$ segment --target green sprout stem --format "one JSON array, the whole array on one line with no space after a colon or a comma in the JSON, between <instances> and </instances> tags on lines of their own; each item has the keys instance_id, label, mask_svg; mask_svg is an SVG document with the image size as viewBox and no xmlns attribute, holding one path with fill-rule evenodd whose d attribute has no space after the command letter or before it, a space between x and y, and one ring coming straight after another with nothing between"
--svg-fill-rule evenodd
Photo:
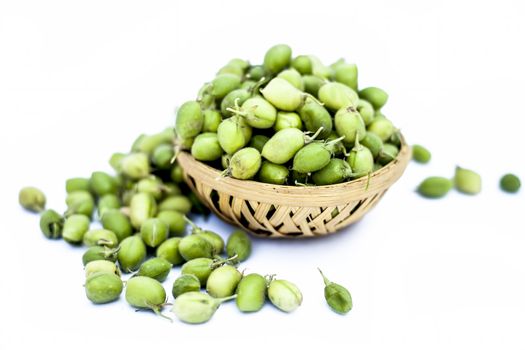
<instances>
[{"instance_id":1,"label":"green sprout stem","mask_svg":"<svg viewBox=\"0 0 525 350\"><path fill-rule=\"evenodd\" d=\"M323 279L325 286L327 286L332 283L331 281L327 279L327 278L324 274L320 268L317 268L321 275Z\"/></svg>"}]
</instances>

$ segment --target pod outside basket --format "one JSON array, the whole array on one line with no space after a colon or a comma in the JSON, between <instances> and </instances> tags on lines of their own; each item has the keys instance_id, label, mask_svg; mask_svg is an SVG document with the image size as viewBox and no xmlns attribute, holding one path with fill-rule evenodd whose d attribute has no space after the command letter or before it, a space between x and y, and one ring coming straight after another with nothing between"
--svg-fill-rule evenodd
<instances>
[{"instance_id":1,"label":"pod outside basket","mask_svg":"<svg viewBox=\"0 0 525 350\"><path fill-rule=\"evenodd\" d=\"M273 238L296 238L320 236L330 234L357 221L375 206L391 185L397 181L406 168L411 156L410 148L403 140L399 154L392 162L368 176L336 185L306 187L274 185L254 181L240 180L222 176L220 171L194 159L188 152L178 153L177 160L183 170L185 181L205 205L221 218L257 236Z\"/></svg>"}]
</instances>

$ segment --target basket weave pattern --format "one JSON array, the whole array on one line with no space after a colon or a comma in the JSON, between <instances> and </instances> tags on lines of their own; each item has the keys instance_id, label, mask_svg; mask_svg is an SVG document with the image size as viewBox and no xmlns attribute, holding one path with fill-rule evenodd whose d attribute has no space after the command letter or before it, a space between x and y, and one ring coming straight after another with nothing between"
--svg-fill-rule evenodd
<instances>
[{"instance_id":1,"label":"basket weave pattern","mask_svg":"<svg viewBox=\"0 0 525 350\"><path fill-rule=\"evenodd\" d=\"M239 180L222 176L220 171L196 160L188 153L182 152L176 157L184 172L184 177L187 184L198 196L204 204L225 221L232 223L258 236L276 238L291 238L320 236L335 232L357 221L378 203L387 190L403 173L410 158L410 148L404 143L396 159L372 174L352 181L336 185L303 187L273 185L253 181Z\"/></svg>"}]
</instances>

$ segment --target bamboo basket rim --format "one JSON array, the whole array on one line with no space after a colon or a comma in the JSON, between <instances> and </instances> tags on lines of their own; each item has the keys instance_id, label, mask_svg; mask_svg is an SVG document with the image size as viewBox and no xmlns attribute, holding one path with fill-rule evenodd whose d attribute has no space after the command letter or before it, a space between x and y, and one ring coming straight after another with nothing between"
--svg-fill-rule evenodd
<instances>
[{"instance_id":1,"label":"bamboo basket rim","mask_svg":"<svg viewBox=\"0 0 525 350\"><path fill-rule=\"evenodd\" d=\"M212 188L216 188L223 192L229 193L233 196L246 200L255 200L259 202L277 205L303 207L336 206L364 195L371 196L387 189L398 180L404 171L411 157L411 152L403 137L401 137L401 145L399 153L395 159L385 166L367 176L338 184L319 186L297 186L268 184L251 180L243 180L222 176L222 172L202 162L195 159L188 152L182 151L177 156L177 160L185 172Z\"/></svg>"}]
</instances>

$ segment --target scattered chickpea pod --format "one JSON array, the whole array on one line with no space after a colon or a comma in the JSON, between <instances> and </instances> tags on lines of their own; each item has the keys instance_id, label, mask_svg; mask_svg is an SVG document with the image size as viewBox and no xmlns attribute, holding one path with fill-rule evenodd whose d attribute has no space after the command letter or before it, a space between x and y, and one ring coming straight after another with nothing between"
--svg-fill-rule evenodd
<instances>
[{"instance_id":1,"label":"scattered chickpea pod","mask_svg":"<svg viewBox=\"0 0 525 350\"><path fill-rule=\"evenodd\" d=\"M90 180L87 178L82 178L78 177L76 178L71 178L67 180L66 181L66 192L69 193L77 191L90 191Z\"/></svg>"},{"instance_id":2,"label":"scattered chickpea pod","mask_svg":"<svg viewBox=\"0 0 525 350\"><path fill-rule=\"evenodd\" d=\"M266 300L267 280L263 276L256 273L252 273L242 277L237 286L237 292L236 304L239 310L243 312L257 312L263 307Z\"/></svg>"},{"instance_id":3,"label":"scattered chickpea pod","mask_svg":"<svg viewBox=\"0 0 525 350\"><path fill-rule=\"evenodd\" d=\"M325 298L328 304L334 312L341 314L345 314L349 312L352 308L353 304L351 295L349 291L344 287L327 279L326 277L320 269L318 269L323 279L325 285L324 292Z\"/></svg>"},{"instance_id":4,"label":"scattered chickpea pod","mask_svg":"<svg viewBox=\"0 0 525 350\"><path fill-rule=\"evenodd\" d=\"M87 249L84 253L82 257L82 261L84 266L91 262L91 261L104 260L115 262L117 261L119 247L115 248L111 248L104 246L94 246Z\"/></svg>"},{"instance_id":5,"label":"scattered chickpea pod","mask_svg":"<svg viewBox=\"0 0 525 350\"><path fill-rule=\"evenodd\" d=\"M162 283L167 277L173 265L167 260L161 257L154 257L142 263L140 267L135 276L144 276L152 278Z\"/></svg>"},{"instance_id":6,"label":"scattered chickpea pod","mask_svg":"<svg viewBox=\"0 0 525 350\"><path fill-rule=\"evenodd\" d=\"M124 272L129 272L136 271L140 266L146 257L147 252L146 250L146 246L142 239L139 235L134 235L124 239L119 245L119 249L117 255L119 265Z\"/></svg>"},{"instance_id":7,"label":"scattered chickpea pod","mask_svg":"<svg viewBox=\"0 0 525 350\"><path fill-rule=\"evenodd\" d=\"M118 244L119 241L117 235L113 232L109 230L103 229L93 229L86 232L83 236L83 244L89 247L97 245L104 246L111 248L115 248Z\"/></svg>"},{"instance_id":8,"label":"scattered chickpea pod","mask_svg":"<svg viewBox=\"0 0 525 350\"><path fill-rule=\"evenodd\" d=\"M112 231L117 237L119 241L121 241L130 236L133 232L133 228L130 221L128 216L123 213L118 209L107 209L102 215L100 219L103 228Z\"/></svg>"},{"instance_id":9,"label":"scattered chickpea pod","mask_svg":"<svg viewBox=\"0 0 525 350\"><path fill-rule=\"evenodd\" d=\"M505 192L510 193L514 193L518 192L521 186L521 182L519 178L516 175L512 174L505 174L500 180L500 188Z\"/></svg>"},{"instance_id":10,"label":"scattered chickpea pod","mask_svg":"<svg viewBox=\"0 0 525 350\"><path fill-rule=\"evenodd\" d=\"M69 243L74 244L78 244L82 242L84 235L89 229L90 221L88 217L84 215L80 214L75 214L66 218L63 225L62 238Z\"/></svg>"},{"instance_id":11,"label":"scattered chickpea pod","mask_svg":"<svg viewBox=\"0 0 525 350\"><path fill-rule=\"evenodd\" d=\"M252 249L252 243L249 237L244 231L240 230L234 230L230 235L227 240L226 245L226 252L228 257L235 259L240 262L244 261L251 255Z\"/></svg>"},{"instance_id":12,"label":"scattered chickpea pod","mask_svg":"<svg viewBox=\"0 0 525 350\"><path fill-rule=\"evenodd\" d=\"M446 195L453 187L453 183L450 179L443 177L432 176L427 178L422 182L420 184L417 189L417 192L421 195L428 198L440 198Z\"/></svg>"},{"instance_id":13,"label":"scattered chickpea pod","mask_svg":"<svg viewBox=\"0 0 525 350\"><path fill-rule=\"evenodd\" d=\"M217 298L223 298L228 297L234 294L238 284L242 278L242 273L240 272L234 267L230 265L224 265L213 270L208 278L206 286L206 290L210 296Z\"/></svg>"},{"instance_id":14,"label":"scattered chickpea pod","mask_svg":"<svg viewBox=\"0 0 525 350\"><path fill-rule=\"evenodd\" d=\"M126 290L125 294L127 302L132 306L141 309L149 309L153 311L158 315L170 319L161 313L162 308L165 306L167 298L164 288L160 282L150 277L144 276L137 276L129 279L126 284Z\"/></svg>"},{"instance_id":15,"label":"scattered chickpea pod","mask_svg":"<svg viewBox=\"0 0 525 350\"><path fill-rule=\"evenodd\" d=\"M196 292L200 291L201 287L201 283L199 279L195 275L191 274L183 274L176 279L173 284L172 289L172 294L175 299L182 294L189 292Z\"/></svg>"},{"instance_id":16,"label":"scattered chickpea pod","mask_svg":"<svg viewBox=\"0 0 525 350\"><path fill-rule=\"evenodd\" d=\"M180 254L179 250L179 246L181 239L180 237L173 237L167 239L158 246L156 250L156 256L162 258L163 258L173 265L180 265L184 262L184 258Z\"/></svg>"},{"instance_id":17,"label":"scattered chickpea pod","mask_svg":"<svg viewBox=\"0 0 525 350\"><path fill-rule=\"evenodd\" d=\"M21 206L27 210L38 213L44 210L46 205L46 197L42 191L35 187L25 187L20 190L19 195L19 202Z\"/></svg>"},{"instance_id":18,"label":"scattered chickpea pod","mask_svg":"<svg viewBox=\"0 0 525 350\"><path fill-rule=\"evenodd\" d=\"M429 150L424 147L416 144L412 146L412 159L417 162L420 163L425 164L429 162L431 158L431 154Z\"/></svg>"},{"instance_id":19,"label":"scattered chickpea pod","mask_svg":"<svg viewBox=\"0 0 525 350\"><path fill-rule=\"evenodd\" d=\"M64 223L64 218L59 214L55 211L51 209L48 209L41 213L40 218L40 228L43 234L48 238L53 239L57 239L61 237Z\"/></svg>"},{"instance_id":20,"label":"scattered chickpea pod","mask_svg":"<svg viewBox=\"0 0 525 350\"><path fill-rule=\"evenodd\" d=\"M88 277L85 283L85 291L87 298L95 304L102 304L111 302L117 300L122 292L123 288L123 283L120 277L114 273L104 272L99 272L93 274Z\"/></svg>"},{"instance_id":21,"label":"scattered chickpea pod","mask_svg":"<svg viewBox=\"0 0 525 350\"><path fill-rule=\"evenodd\" d=\"M286 280L278 279L273 279L273 276L268 285L268 291L267 289L268 296L272 304L282 311L287 312L291 312L297 309L301 305L303 298L302 294L298 287L294 284Z\"/></svg>"},{"instance_id":22,"label":"scattered chickpea pod","mask_svg":"<svg viewBox=\"0 0 525 350\"><path fill-rule=\"evenodd\" d=\"M97 210L98 218L101 219L104 213L109 210L116 209L120 209L122 206L122 202L119 196L115 194L106 194L99 198L98 201L97 206Z\"/></svg>"},{"instance_id":23,"label":"scattered chickpea pod","mask_svg":"<svg viewBox=\"0 0 525 350\"><path fill-rule=\"evenodd\" d=\"M96 273L102 272L115 274L120 277L121 273L119 268L114 262L106 260L96 260L88 263L84 266L85 273L86 279L92 275Z\"/></svg>"},{"instance_id":24,"label":"scattered chickpea pod","mask_svg":"<svg viewBox=\"0 0 525 350\"><path fill-rule=\"evenodd\" d=\"M235 298L235 295L223 298L216 298L204 293L196 291L191 291L182 294L177 297L173 303L172 312L182 321L186 323L195 324L205 323L210 320L217 310L221 303Z\"/></svg>"},{"instance_id":25,"label":"scattered chickpea pod","mask_svg":"<svg viewBox=\"0 0 525 350\"><path fill-rule=\"evenodd\" d=\"M459 191L463 193L471 195L475 195L481 192L481 176L472 170L463 168L457 166L455 171L454 182L455 188Z\"/></svg>"},{"instance_id":26,"label":"scattered chickpea pod","mask_svg":"<svg viewBox=\"0 0 525 350\"><path fill-rule=\"evenodd\" d=\"M168 225L164 222L157 218L149 218L143 222L140 229L141 237L145 244L149 247L153 248L157 247L168 238L168 234L169 230Z\"/></svg>"},{"instance_id":27,"label":"scattered chickpea pod","mask_svg":"<svg viewBox=\"0 0 525 350\"><path fill-rule=\"evenodd\" d=\"M81 190L68 193L66 199L67 210L65 214L66 217L75 214L81 214L91 218L95 208L95 200L90 192Z\"/></svg>"},{"instance_id":28,"label":"scattered chickpea pod","mask_svg":"<svg viewBox=\"0 0 525 350\"><path fill-rule=\"evenodd\" d=\"M213 255L217 255L221 254L224 250L225 243L221 236L214 232L209 230L205 230L198 226L186 217L184 217L185 221L191 225L192 229L192 234L197 235L201 237L210 243L213 248Z\"/></svg>"}]
</instances>

